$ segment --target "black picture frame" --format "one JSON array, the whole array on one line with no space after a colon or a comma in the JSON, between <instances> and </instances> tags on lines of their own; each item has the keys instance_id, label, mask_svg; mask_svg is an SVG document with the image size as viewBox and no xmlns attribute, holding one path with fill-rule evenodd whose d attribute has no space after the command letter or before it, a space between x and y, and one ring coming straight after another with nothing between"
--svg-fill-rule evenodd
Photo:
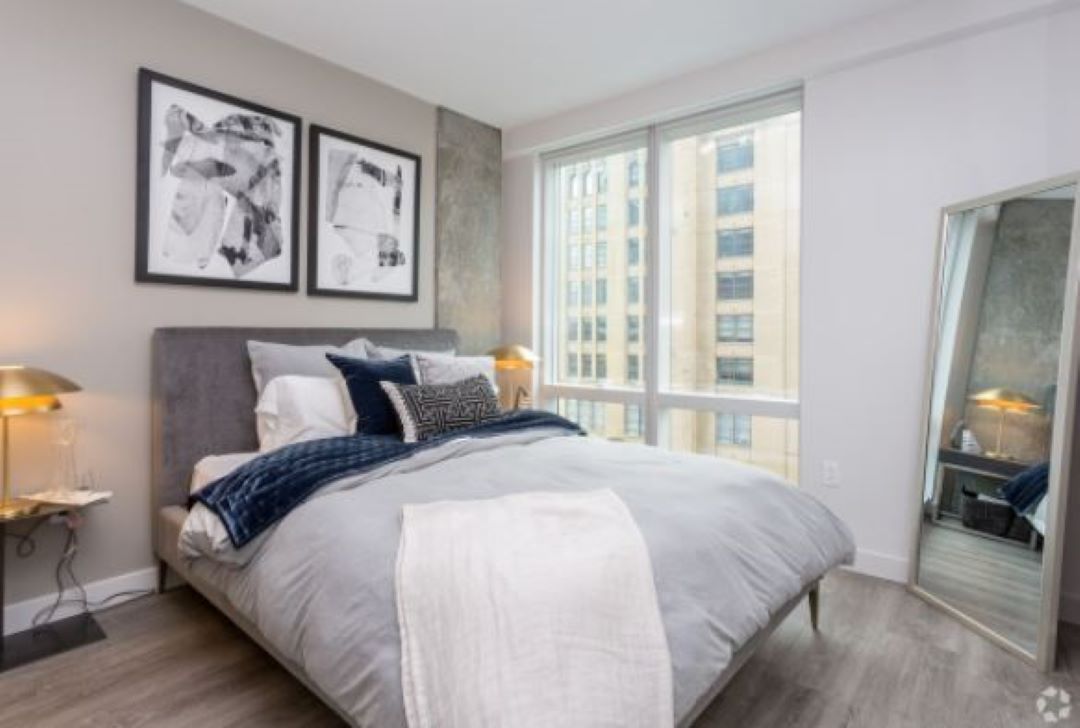
<instances>
[{"instance_id":1,"label":"black picture frame","mask_svg":"<svg viewBox=\"0 0 1080 728\"><path fill-rule=\"evenodd\" d=\"M422 159L420 155L312 123L309 127L308 161L309 167L307 223L308 227L307 246L307 293L311 296L341 297L403 302L417 302L419 297L420 222L421 200ZM353 290L329 287L319 280L320 254L324 247L320 238L320 194L323 188L322 151L322 141L324 137L343 143L397 157L415 165L415 178L411 186L413 198L409 206L412 211L412 224L409 230L412 236L411 255L406 264L411 266L410 291L402 294L375 291Z\"/></svg>"},{"instance_id":2,"label":"black picture frame","mask_svg":"<svg viewBox=\"0 0 1080 728\"><path fill-rule=\"evenodd\" d=\"M292 292L299 291L299 230L301 166L302 122L300 117L144 68L139 68L138 75L135 267L135 282L140 283L157 283ZM283 249L289 251L288 280L279 282L155 272L150 269L151 223L151 184L152 166L156 164L151 146L153 137L152 118L154 84L196 95L235 107L240 110L266 116L292 129L285 132L291 138L292 150L286 157L292 169L282 172L291 182L291 191L281 203L289 205L290 221L286 230L290 240L283 242Z\"/></svg>"}]
</instances>

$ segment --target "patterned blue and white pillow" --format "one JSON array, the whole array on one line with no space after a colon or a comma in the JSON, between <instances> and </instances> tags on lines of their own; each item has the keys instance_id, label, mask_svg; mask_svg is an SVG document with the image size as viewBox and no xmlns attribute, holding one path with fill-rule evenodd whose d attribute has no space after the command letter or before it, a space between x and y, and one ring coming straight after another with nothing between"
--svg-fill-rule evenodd
<instances>
[{"instance_id":1,"label":"patterned blue and white pillow","mask_svg":"<svg viewBox=\"0 0 1080 728\"><path fill-rule=\"evenodd\" d=\"M400 420L403 440L407 442L419 442L444 433L477 425L497 417L501 414L496 394L489 380L484 375L478 375L451 384L415 385L403 384L387 381L380 382Z\"/></svg>"}]
</instances>

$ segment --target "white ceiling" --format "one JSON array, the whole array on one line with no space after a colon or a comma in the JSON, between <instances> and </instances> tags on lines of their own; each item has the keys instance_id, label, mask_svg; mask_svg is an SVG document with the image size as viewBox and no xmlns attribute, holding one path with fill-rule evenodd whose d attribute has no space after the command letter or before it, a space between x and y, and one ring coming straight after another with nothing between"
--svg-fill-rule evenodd
<instances>
[{"instance_id":1,"label":"white ceiling","mask_svg":"<svg viewBox=\"0 0 1080 728\"><path fill-rule=\"evenodd\" d=\"M544 117L728 59L758 51L915 0L182 0L192 5L422 98L504 128Z\"/></svg>"}]
</instances>

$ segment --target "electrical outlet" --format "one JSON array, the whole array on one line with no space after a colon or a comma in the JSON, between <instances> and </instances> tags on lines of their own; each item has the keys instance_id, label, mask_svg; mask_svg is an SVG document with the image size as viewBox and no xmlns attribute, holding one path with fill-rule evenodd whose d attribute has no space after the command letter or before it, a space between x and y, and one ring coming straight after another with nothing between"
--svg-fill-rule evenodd
<instances>
[{"instance_id":1,"label":"electrical outlet","mask_svg":"<svg viewBox=\"0 0 1080 728\"><path fill-rule=\"evenodd\" d=\"M822 475L821 482L824 487L837 488L840 486L840 473L839 462L832 460L824 460L822 463Z\"/></svg>"}]
</instances>

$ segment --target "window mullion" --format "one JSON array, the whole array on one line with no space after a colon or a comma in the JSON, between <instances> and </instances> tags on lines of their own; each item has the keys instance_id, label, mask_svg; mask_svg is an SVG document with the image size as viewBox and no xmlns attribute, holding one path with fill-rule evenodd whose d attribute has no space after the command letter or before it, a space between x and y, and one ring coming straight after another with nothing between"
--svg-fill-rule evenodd
<instances>
[{"instance_id":1,"label":"window mullion","mask_svg":"<svg viewBox=\"0 0 1080 728\"><path fill-rule=\"evenodd\" d=\"M660 315L663 277L660 270L661 259L661 191L660 135L658 126L652 125L648 130L645 209L646 231L646 254L644 304L646 326L644 338L645 432L645 443L656 446L660 440L661 428L659 404L659 381L662 369L660 340L662 335Z\"/></svg>"}]
</instances>

